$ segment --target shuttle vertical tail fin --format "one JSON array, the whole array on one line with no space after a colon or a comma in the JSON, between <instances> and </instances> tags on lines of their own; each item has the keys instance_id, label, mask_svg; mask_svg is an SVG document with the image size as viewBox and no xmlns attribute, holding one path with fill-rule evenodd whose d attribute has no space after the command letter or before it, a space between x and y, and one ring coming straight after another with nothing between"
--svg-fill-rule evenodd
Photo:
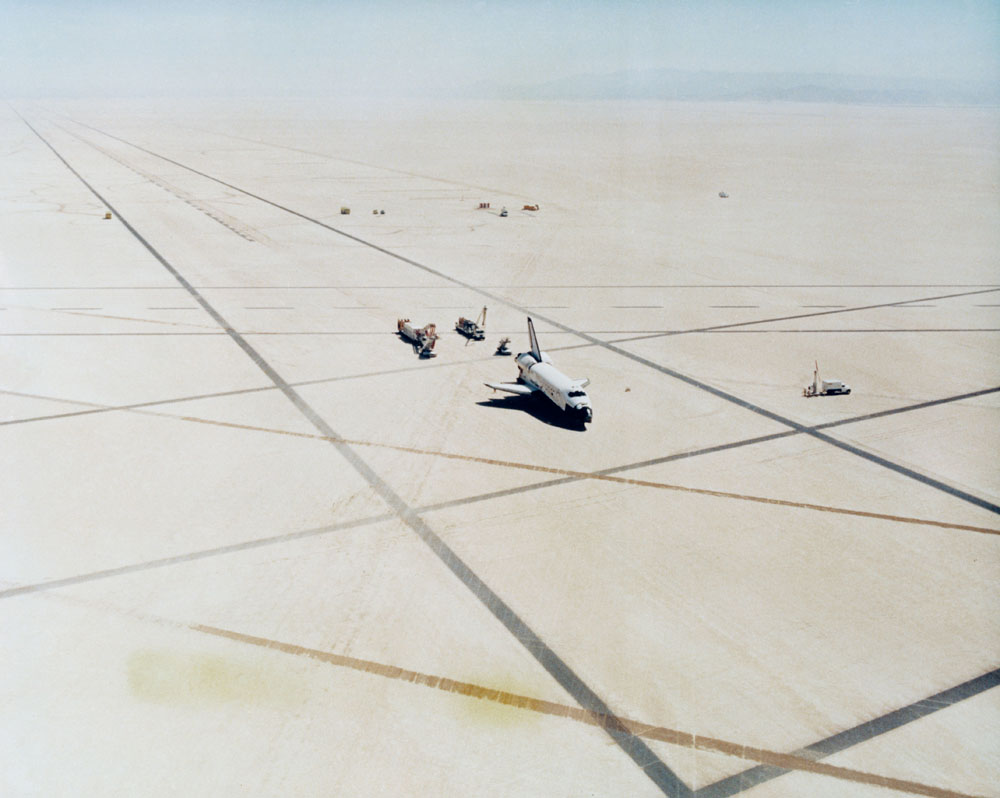
<instances>
[{"instance_id":1,"label":"shuttle vertical tail fin","mask_svg":"<svg viewBox=\"0 0 1000 798\"><path fill-rule=\"evenodd\" d=\"M541 353L533 323L531 318L527 317L530 347L530 351L533 357L539 362L542 360Z\"/></svg>"}]
</instances>

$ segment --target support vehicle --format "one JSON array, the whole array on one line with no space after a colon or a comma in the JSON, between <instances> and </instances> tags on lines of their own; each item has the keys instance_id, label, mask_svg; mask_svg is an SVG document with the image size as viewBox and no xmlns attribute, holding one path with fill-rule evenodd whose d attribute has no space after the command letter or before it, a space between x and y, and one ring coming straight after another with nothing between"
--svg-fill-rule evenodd
<instances>
[{"instance_id":1,"label":"support vehicle","mask_svg":"<svg viewBox=\"0 0 1000 798\"><path fill-rule=\"evenodd\" d=\"M818 360L815 364L814 379L812 383L803 389L803 396L810 397L816 396L850 394L851 392L851 387L838 379L823 380L819 379Z\"/></svg>"},{"instance_id":2,"label":"support vehicle","mask_svg":"<svg viewBox=\"0 0 1000 798\"><path fill-rule=\"evenodd\" d=\"M436 324L428 324L421 328L417 328L409 320L400 318L397 322L397 329L400 336L411 343L415 351L423 358L435 357L433 350L437 339Z\"/></svg>"}]
</instances>

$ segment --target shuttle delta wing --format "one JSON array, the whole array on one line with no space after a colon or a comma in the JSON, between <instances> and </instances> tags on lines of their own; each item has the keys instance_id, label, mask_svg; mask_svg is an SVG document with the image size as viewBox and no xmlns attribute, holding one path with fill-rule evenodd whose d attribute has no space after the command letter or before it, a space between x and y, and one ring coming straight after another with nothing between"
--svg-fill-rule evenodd
<instances>
[{"instance_id":1,"label":"shuttle delta wing","mask_svg":"<svg viewBox=\"0 0 1000 798\"><path fill-rule=\"evenodd\" d=\"M525 384L515 383L485 383L485 385L495 390L499 390L521 395L529 395L539 389Z\"/></svg>"}]
</instances>

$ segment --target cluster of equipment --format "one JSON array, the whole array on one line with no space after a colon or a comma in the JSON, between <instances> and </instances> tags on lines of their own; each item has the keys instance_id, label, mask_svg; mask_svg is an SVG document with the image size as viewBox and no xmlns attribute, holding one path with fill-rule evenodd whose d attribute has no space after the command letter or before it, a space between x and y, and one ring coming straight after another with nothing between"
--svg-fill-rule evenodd
<instances>
[{"instance_id":1,"label":"cluster of equipment","mask_svg":"<svg viewBox=\"0 0 1000 798\"><path fill-rule=\"evenodd\" d=\"M522 396L537 395L545 397L582 425L592 421L592 407L588 396L584 389L589 383L589 379L570 379L556 369L547 353L541 352L531 317L527 319L530 346L530 350L517 356L518 375L516 382L486 383L491 388ZM409 319L401 318L397 320L397 331L403 339L409 341L420 357L427 358L435 356L433 349L438 337L435 323L418 328ZM455 329L470 340L485 340L485 306L475 321L460 316ZM511 339L505 336L498 344L495 355L510 355L508 348Z\"/></svg>"},{"instance_id":2,"label":"cluster of equipment","mask_svg":"<svg viewBox=\"0 0 1000 798\"><path fill-rule=\"evenodd\" d=\"M524 204L521 211L538 211L540 206L537 204ZM478 209L483 210L488 210L491 206L490 202L480 202L478 205ZM499 212L499 217L508 217L509 213L507 208L504 205Z\"/></svg>"},{"instance_id":3,"label":"cluster of equipment","mask_svg":"<svg viewBox=\"0 0 1000 798\"><path fill-rule=\"evenodd\" d=\"M423 358L435 357L434 346L439 337L436 332L436 324L431 323L421 327L417 327L407 318L399 318L397 322L397 330L401 338L410 342L417 354ZM485 340L485 328L487 309L484 305L476 320L460 317L455 324L456 331L471 341L480 341ZM508 337L504 337L499 342L494 354L502 356L512 354L507 347L512 340Z\"/></svg>"},{"instance_id":4,"label":"cluster of equipment","mask_svg":"<svg viewBox=\"0 0 1000 798\"><path fill-rule=\"evenodd\" d=\"M572 379L556 369L547 353L540 349L531 317L527 321L530 349L514 358L518 368L518 375L515 382L485 383L489 388L523 396L539 395L545 397L581 425L591 422L593 417L592 405L585 388L590 382L588 378ZM433 350L438 337L434 323L418 328L407 319L402 318L397 320L397 329L401 337L410 342L418 355L423 358L435 357ZM803 389L803 397L851 394L851 387L838 379L819 379L818 360L815 365L813 382ZM486 307L484 307L475 321L461 316L455 324L456 331L471 341L485 340ZM504 336L495 351L495 355L509 355L508 345L512 339Z\"/></svg>"}]
</instances>

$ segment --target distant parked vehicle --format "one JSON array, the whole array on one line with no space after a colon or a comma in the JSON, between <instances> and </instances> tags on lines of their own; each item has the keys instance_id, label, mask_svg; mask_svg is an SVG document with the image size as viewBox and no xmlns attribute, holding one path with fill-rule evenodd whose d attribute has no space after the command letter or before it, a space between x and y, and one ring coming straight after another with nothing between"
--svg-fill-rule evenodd
<instances>
[{"instance_id":1,"label":"distant parked vehicle","mask_svg":"<svg viewBox=\"0 0 1000 798\"><path fill-rule=\"evenodd\" d=\"M460 317L456 324L456 330L463 335L472 340L484 340L485 334L486 307L484 307L475 321L464 317Z\"/></svg>"},{"instance_id":2,"label":"distant parked vehicle","mask_svg":"<svg viewBox=\"0 0 1000 798\"><path fill-rule=\"evenodd\" d=\"M819 380L818 362L815 363L814 378L812 383L803 389L803 396L810 397L817 396L830 395L851 394L851 387L839 379Z\"/></svg>"},{"instance_id":3,"label":"distant parked vehicle","mask_svg":"<svg viewBox=\"0 0 1000 798\"><path fill-rule=\"evenodd\" d=\"M397 329L400 336L411 343L415 351L422 358L428 358L436 356L433 350L438 337L436 333L436 324L430 323L419 329L406 318L402 318L397 320Z\"/></svg>"}]
</instances>

